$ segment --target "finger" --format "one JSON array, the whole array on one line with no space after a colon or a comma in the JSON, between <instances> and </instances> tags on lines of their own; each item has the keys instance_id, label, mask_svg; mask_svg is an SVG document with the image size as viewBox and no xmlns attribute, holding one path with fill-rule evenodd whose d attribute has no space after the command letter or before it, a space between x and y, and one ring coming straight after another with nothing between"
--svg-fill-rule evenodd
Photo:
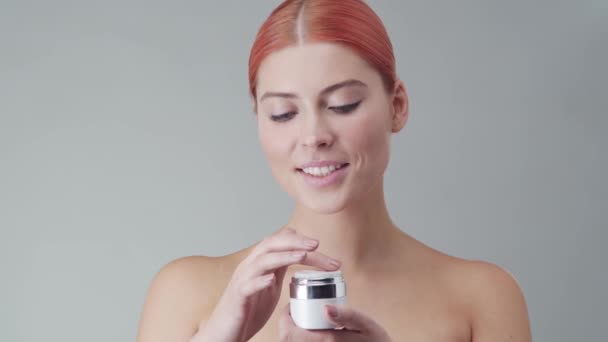
<instances>
[{"instance_id":1,"label":"finger","mask_svg":"<svg viewBox=\"0 0 608 342\"><path fill-rule=\"evenodd\" d=\"M271 273L254 278L252 281L246 283L245 286L239 288L240 294L244 297L248 297L270 286L274 283L275 279L275 274Z\"/></svg>"},{"instance_id":2,"label":"finger","mask_svg":"<svg viewBox=\"0 0 608 342\"><path fill-rule=\"evenodd\" d=\"M318 252L292 251L287 252L279 252L263 254L258 256L255 261L251 263L249 268L252 272L252 276L258 276L267 273L276 271L280 268L296 264L310 266L324 270L331 271L337 270L340 266L340 262L336 260Z\"/></svg>"},{"instance_id":3,"label":"finger","mask_svg":"<svg viewBox=\"0 0 608 342\"><path fill-rule=\"evenodd\" d=\"M250 263L249 270L251 273L250 277L253 277L272 272L274 273L277 269L291 265L303 263L307 256L307 251L289 251L287 252L280 252L268 253L257 256L254 261Z\"/></svg>"},{"instance_id":4,"label":"finger","mask_svg":"<svg viewBox=\"0 0 608 342\"><path fill-rule=\"evenodd\" d=\"M340 326L344 326L347 330L363 332L364 333L376 330L378 326L372 319L359 312L345 306L327 305L325 306L326 313L330 320Z\"/></svg>"},{"instance_id":5,"label":"finger","mask_svg":"<svg viewBox=\"0 0 608 342\"><path fill-rule=\"evenodd\" d=\"M299 234L291 230L283 230L278 233L269 236L265 238L255 247L250 256L254 258L258 255L271 252L287 251L292 250L304 250L311 251L317 248L319 244L318 240L309 238Z\"/></svg>"},{"instance_id":6,"label":"finger","mask_svg":"<svg viewBox=\"0 0 608 342\"><path fill-rule=\"evenodd\" d=\"M334 271L338 270L341 266L341 262L338 260L330 257L322 253L314 251L315 252L308 252L302 264L305 265L315 267L327 271Z\"/></svg>"}]
</instances>

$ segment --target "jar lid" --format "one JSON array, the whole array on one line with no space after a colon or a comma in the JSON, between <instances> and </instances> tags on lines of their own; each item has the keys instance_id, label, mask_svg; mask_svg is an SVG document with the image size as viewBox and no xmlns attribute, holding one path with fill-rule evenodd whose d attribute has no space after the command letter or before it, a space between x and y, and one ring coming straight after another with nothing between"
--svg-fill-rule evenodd
<instances>
[{"instance_id":1,"label":"jar lid","mask_svg":"<svg viewBox=\"0 0 608 342\"><path fill-rule=\"evenodd\" d=\"M343 281L343 276L341 271L334 271L330 272L310 270L306 270L302 271L298 271L293 275L292 279L303 280L317 280L321 281L329 279L342 279L339 281Z\"/></svg>"},{"instance_id":2,"label":"jar lid","mask_svg":"<svg viewBox=\"0 0 608 342\"><path fill-rule=\"evenodd\" d=\"M290 297L296 299L312 299L333 298L337 298L346 296L346 287L343 276L341 271L326 272L322 271L299 271L292 276L290 286Z\"/></svg>"}]
</instances>

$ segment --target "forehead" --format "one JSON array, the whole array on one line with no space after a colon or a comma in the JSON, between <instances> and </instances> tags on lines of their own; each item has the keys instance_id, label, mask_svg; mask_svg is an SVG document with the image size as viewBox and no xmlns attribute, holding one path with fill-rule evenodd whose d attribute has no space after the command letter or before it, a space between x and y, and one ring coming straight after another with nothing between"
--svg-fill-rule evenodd
<instances>
[{"instance_id":1,"label":"forehead","mask_svg":"<svg viewBox=\"0 0 608 342\"><path fill-rule=\"evenodd\" d=\"M364 59L347 47L333 43L307 43L291 46L274 52L264 59L258 71L257 93L261 94L267 91L278 91L293 92L303 94L314 94L329 85L341 82L347 79L357 79L366 83L371 87L381 86L381 77Z\"/></svg>"}]
</instances>

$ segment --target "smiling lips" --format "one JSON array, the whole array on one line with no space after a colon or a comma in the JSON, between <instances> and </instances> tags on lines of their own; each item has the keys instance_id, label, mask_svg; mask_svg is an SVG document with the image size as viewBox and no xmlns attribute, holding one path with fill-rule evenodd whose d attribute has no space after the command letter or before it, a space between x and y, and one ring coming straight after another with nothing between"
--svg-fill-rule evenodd
<instances>
[{"instance_id":1,"label":"smiling lips","mask_svg":"<svg viewBox=\"0 0 608 342\"><path fill-rule=\"evenodd\" d=\"M334 164L336 165L332 165L320 167L309 167L302 169L303 172L309 175L320 177L324 177L329 175L335 171L338 170L344 166L346 164Z\"/></svg>"},{"instance_id":2,"label":"smiling lips","mask_svg":"<svg viewBox=\"0 0 608 342\"><path fill-rule=\"evenodd\" d=\"M304 180L311 186L319 188L328 186L337 182L345 177L346 170L349 165L348 163L344 163L333 161L323 161L319 162L314 162L305 164L298 168L297 169L298 173L304 176Z\"/></svg>"},{"instance_id":3,"label":"smiling lips","mask_svg":"<svg viewBox=\"0 0 608 342\"><path fill-rule=\"evenodd\" d=\"M312 162L304 164L297 168L297 171L300 171L308 175L319 177L323 177L327 176L340 169L348 165L348 163L344 163L335 161L315 161L317 162Z\"/></svg>"}]
</instances>

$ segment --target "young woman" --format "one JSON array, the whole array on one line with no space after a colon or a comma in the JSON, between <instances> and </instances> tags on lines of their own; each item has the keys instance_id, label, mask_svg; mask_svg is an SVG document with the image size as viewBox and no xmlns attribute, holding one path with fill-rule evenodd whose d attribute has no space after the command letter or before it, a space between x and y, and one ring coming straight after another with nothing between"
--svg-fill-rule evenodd
<instances>
[{"instance_id":1,"label":"young woman","mask_svg":"<svg viewBox=\"0 0 608 342\"><path fill-rule=\"evenodd\" d=\"M525 300L517 283L508 273L493 264L448 256L421 243L395 226L388 213L384 195L383 175L388 164L391 136L403 129L408 117L408 99L403 82L396 75L392 45L381 20L363 0L287 0L277 7L260 29L251 51L249 66L250 92L257 118L260 143L275 178L295 202L295 209L285 226L253 246L223 257L187 257L171 262L160 271L151 284L143 310L138 337L139 342L164 341L222 341L231 342L254 341L530 341L531 337ZM348 307L326 306L327 317L346 329L341 330L309 331L296 327L289 313L288 280L295 271L312 268L328 271L341 269L348 284Z\"/></svg>"}]
</instances>

